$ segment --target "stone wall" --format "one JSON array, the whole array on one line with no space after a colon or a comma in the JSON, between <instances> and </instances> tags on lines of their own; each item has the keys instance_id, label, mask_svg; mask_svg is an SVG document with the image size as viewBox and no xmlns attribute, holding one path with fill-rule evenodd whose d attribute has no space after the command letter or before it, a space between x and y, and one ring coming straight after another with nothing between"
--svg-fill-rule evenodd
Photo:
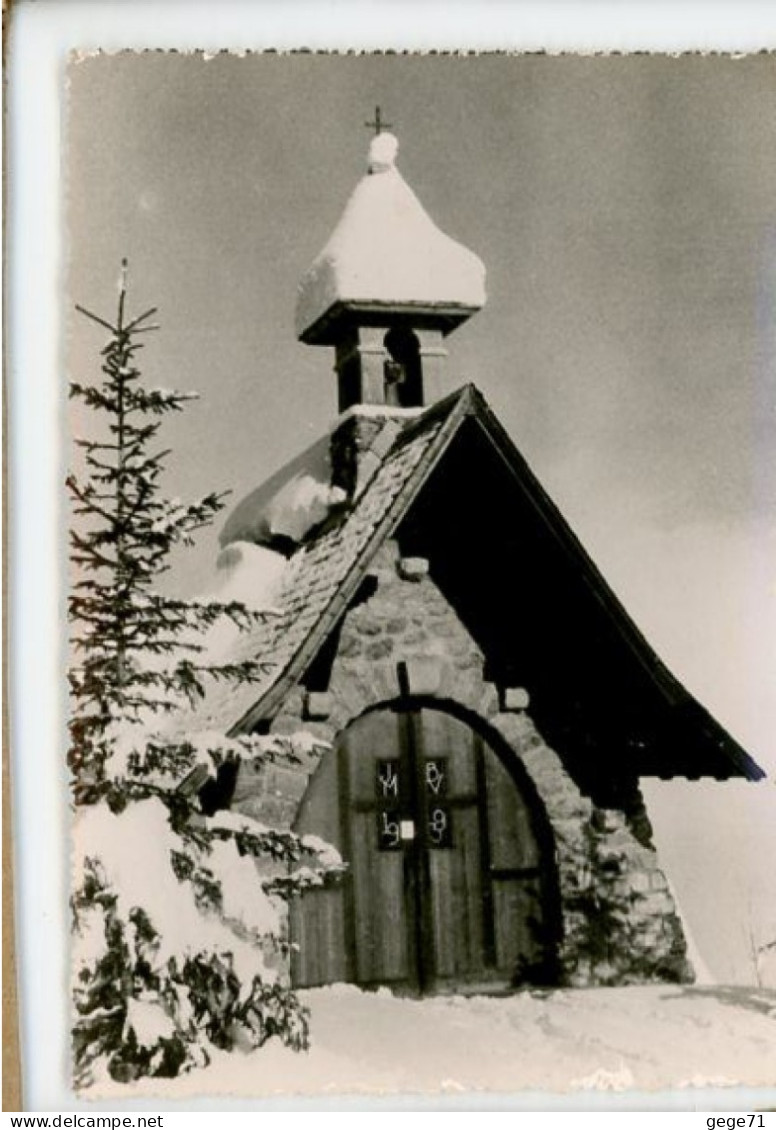
<instances>
[{"instance_id":1,"label":"stone wall","mask_svg":"<svg viewBox=\"0 0 776 1130\"><path fill-rule=\"evenodd\" d=\"M425 561L400 558L395 542L386 544L372 565L368 588L344 618L326 687L322 689L320 670L316 674L317 690L296 686L271 724L273 733L291 733L303 729L328 742L368 708L397 699L402 691L455 703L471 712L499 734L530 777L544 806L554 837L562 920L559 958L564 982L574 986L619 984L657 980L693 980L680 921L653 848L635 837L623 812L597 808L581 793L553 750L546 745L531 721L528 695L519 688L497 688L483 678L484 657L428 573ZM271 767L262 774L243 769L235 793L233 806L273 825L290 826L316 761L313 757L298 771Z\"/></svg>"}]
</instances>

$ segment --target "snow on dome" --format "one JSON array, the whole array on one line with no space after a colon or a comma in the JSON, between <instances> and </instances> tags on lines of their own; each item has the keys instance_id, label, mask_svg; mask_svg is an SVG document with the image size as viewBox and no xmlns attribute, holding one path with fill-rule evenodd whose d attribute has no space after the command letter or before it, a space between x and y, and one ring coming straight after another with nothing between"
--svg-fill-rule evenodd
<instances>
[{"instance_id":1,"label":"snow on dome","mask_svg":"<svg viewBox=\"0 0 776 1130\"><path fill-rule=\"evenodd\" d=\"M475 254L443 233L434 223L394 164L398 143L393 134L381 133L371 140L368 174L359 181L330 239L300 282L296 311L296 331L301 340L322 340L314 327L338 304L354 307L390 306L435 311L460 311L465 317L485 304L485 266Z\"/></svg>"},{"instance_id":2,"label":"snow on dome","mask_svg":"<svg viewBox=\"0 0 776 1130\"><path fill-rule=\"evenodd\" d=\"M370 173L376 173L384 171L394 166L399 146L398 139L390 132L381 132L372 139L369 151L368 168Z\"/></svg>"}]
</instances>

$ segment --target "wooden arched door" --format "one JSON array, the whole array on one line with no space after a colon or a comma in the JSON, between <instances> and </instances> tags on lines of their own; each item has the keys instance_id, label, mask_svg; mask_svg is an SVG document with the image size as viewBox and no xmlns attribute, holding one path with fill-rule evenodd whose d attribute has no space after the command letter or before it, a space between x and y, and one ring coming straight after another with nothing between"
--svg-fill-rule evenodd
<instances>
[{"instance_id":1,"label":"wooden arched door","mask_svg":"<svg viewBox=\"0 0 776 1130\"><path fill-rule=\"evenodd\" d=\"M291 909L292 981L299 987L344 981L366 986L386 985L410 992L493 991L509 987L550 967L555 917L552 852L536 798L520 787L489 743L463 719L438 708L405 705L371 711L347 728L316 771L302 804L296 830L318 835L338 848L350 869L338 888L308 891Z\"/></svg>"}]
</instances>

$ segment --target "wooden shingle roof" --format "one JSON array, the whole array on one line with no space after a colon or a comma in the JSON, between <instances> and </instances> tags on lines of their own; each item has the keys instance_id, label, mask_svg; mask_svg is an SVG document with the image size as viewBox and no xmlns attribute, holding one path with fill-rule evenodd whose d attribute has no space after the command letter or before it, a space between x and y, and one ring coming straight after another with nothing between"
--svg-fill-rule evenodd
<instances>
[{"instance_id":1,"label":"wooden shingle roof","mask_svg":"<svg viewBox=\"0 0 776 1130\"><path fill-rule=\"evenodd\" d=\"M298 669L300 655L309 653L310 644L323 639L357 587L369 549L385 535L386 527L407 498L408 488L417 480L419 467L426 467L428 456L442 432L444 419L438 413L421 428L402 431L345 519L300 547L292 558L278 602L282 612L239 634L228 660L235 662L258 659L267 665L264 678L236 689L215 684L195 713L198 724L207 729L222 729L234 734L246 731L270 710L284 676Z\"/></svg>"}]
</instances>

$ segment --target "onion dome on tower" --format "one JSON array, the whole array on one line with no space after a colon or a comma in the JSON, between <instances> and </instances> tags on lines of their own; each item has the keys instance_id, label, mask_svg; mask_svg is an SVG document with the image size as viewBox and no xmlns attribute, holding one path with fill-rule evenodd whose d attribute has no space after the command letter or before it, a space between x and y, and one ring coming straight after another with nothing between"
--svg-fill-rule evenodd
<instances>
[{"instance_id":1,"label":"onion dome on tower","mask_svg":"<svg viewBox=\"0 0 776 1130\"><path fill-rule=\"evenodd\" d=\"M399 142L393 134L380 131L379 115L369 152L368 173L360 180L329 240L300 282L296 311L296 332L302 343L335 346L340 412L356 404L420 407L439 396L438 374L446 353L441 340L485 304L485 269L479 257L438 229L395 165Z\"/></svg>"}]
</instances>

